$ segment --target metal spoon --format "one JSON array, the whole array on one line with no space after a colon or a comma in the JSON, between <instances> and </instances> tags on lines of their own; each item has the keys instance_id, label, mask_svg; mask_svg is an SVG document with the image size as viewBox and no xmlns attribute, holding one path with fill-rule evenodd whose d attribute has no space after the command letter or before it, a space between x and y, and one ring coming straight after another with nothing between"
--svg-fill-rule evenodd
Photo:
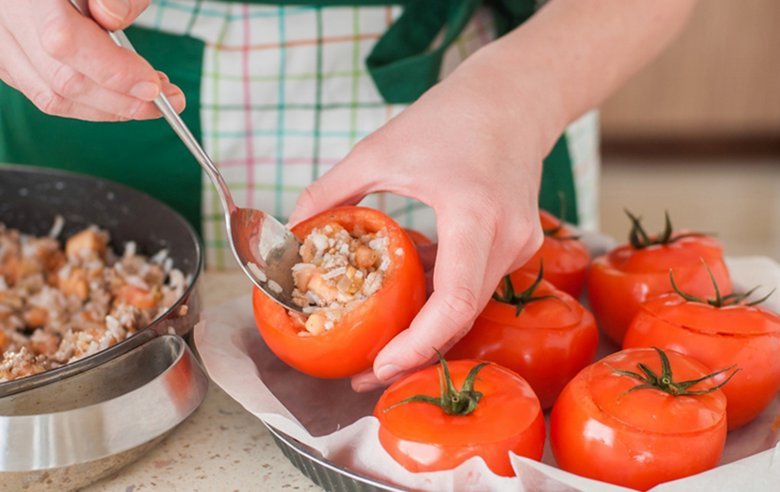
<instances>
[{"instance_id":1,"label":"metal spoon","mask_svg":"<svg viewBox=\"0 0 780 492\"><path fill-rule=\"evenodd\" d=\"M300 312L302 308L291 301L294 284L292 274L292 266L301 261L299 253L300 243L290 230L280 223L274 217L259 210L237 207L222 174L191 133L184 122L175 111L164 94L160 94L153 102L168 123L190 151L217 189L225 215L226 227L232 251L242 269L255 285L286 308ZM123 31L106 31L113 41L119 46L137 52ZM83 15L90 17L88 0L70 0L71 4Z\"/></svg>"}]
</instances>

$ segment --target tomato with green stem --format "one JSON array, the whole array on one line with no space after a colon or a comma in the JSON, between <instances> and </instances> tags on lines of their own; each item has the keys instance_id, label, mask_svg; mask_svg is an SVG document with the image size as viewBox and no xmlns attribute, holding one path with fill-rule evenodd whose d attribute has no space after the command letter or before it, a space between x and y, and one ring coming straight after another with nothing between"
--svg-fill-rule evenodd
<instances>
[{"instance_id":1,"label":"tomato with green stem","mask_svg":"<svg viewBox=\"0 0 780 492\"><path fill-rule=\"evenodd\" d=\"M724 294L730 294L732 289L729 273L723 257L722 248L716 240L704 234L687 231L674 232L667 212L664 232L651 237L644 229L639 218L627 212L632 224L628 242L597 258L591 264L587 278L587 289L590 306L599 326L607 336L620 345L630 323L644 301L671 291L668 275L669 268L675 269L679 285L695 296L709 296L713 291L706 268L702 264L702 259L709 265Z\"/></svg>"},{"instance_id":2,"label":"tomato with green stem","mask_svg":"<svg viewBox=\"0 0 780 492\"><path fill-rule=\"evenodd\" d=\"M491 361L513 370L528 381L537 395L544 409L550 408L567 382L594 359L598 344L598 331L593 316L572 297L542 279L546 274L546 262L535 277L528 273L521 272L505 277L501 286L476 320L472 328L448 353L450 359L471 358Z\"/></svg>"},{"instance_id":3,"label":"tomato with green stem","mask_svg":"<svg viewBox=\"0 0 780 492\"><path fill-rule=\"evenodd\" d=\"M545 271L545 279L561 290L576 298L581 295L585 281L586 273L591 258L587 247L579 239L568 226L548 212L542 210L539 215L544 235L544 240L539 250L519 269L511 274L513 277L524 271L533 275L539 271L543 260Z\"/></svg>"},{"instance_id":4,"label":"tomato with green stem","mask_svg":"<svg viewBox=\"0 0 780 492\"><path fill-rule=\"evenodd\" d=\"M269 348L284 362L300 371L313 376L325 378L341 378L355 375L371 368L374 359L379 352L394 336L407 327L425 302L425 276L416 248L398 224L382 212L364 207L341 207L315 216L295 226L292 231L301 241L315 229L322 229L331 224L337 224L356 236L358 229L366 233L374 233L384 230L387 238L391 261L386 270L379 290L343 314L330 329L317 335L301 336L303 325L295 316L257 288L253 290L253 309L257 327Z\"/></svg>"},{"instance_id":5,"label":"tomato with green stem","mask_svg":"<svg viewBox=\"0 0 780 492\"><path fill-rule=\"evenodd\" d=\"M711 373L704 365L689 357L673 351L665 352L659 349L643 348L626 350L612 354L584 369L566 386L553 408L550 423L551 446L559 468L583 476L645 491L660 483L699 473L716 466L720 459L727 435L726 398L721 389L738 370L731 367ZM717 376L729 372L727 379L716 383Z\"/></svg>"},{"instance_id":6,"label":"tomato with green stem","mask_svg":"<svg viewBox=\"0 0 780 492\"><path fill-rule=\"evenodd\" d=\"M398 463L413 472L448 470L475 456L481 457L494 473L505 476L513 476L514 472L510 462L509 452L537 460L541 459L545 438L544 419L538 399L528 383L512 371L492 363L471 360L445 361L439 354L440 364L407 375L390 386L381 396L374 409L374 415L379 421L379 438L382 446Z\"/></svg>"},{"instance_id":7,"label":"tomato with green stem","mask_svg":"<svg viewBox=\"0 0 780 492\"><path fill-rule=\"evenodd\" d=\"M672 349L696 359L711 368L736 364L741 370L723 390L728 402L728 430L739 428L752 420L771 403L780 388L780 316L758 306L774 292L752 302L748 300L757 288L747 292L723 295L715 278L710 279L716 296L710 299L698 297L683 291L677 284L674 274L670 272L669 277L675 292L663 295L644 303L629 327L623 344L623 348L655 346Z\"/></svg>"}]
</instances>

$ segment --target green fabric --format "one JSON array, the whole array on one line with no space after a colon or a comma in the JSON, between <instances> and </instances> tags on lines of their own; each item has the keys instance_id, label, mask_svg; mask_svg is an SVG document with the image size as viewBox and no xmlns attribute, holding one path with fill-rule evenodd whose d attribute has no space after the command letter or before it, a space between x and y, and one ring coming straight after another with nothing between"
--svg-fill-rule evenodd
<instances>
[{"instance_id":1,"label":"green fabric","mask_svg":"<svg viewBox=\"0 0 780 492\"><path fill-rule=\"evenodd\" d=\"M37 165L85 173L117 181L146 192L178 210L200 232L201 180L200 167L163 119L142 122L96 123L49 116L39 111L20 93L0 82L0 162ZM139 52L155 67L167 73L187 95L189 106L181 115L197 139L202 138L199 114L199 98L204 44L197 39L170 35L138 28L129 28L127 34Z\"/></svg>"},{"instance_id":2,"label":"green fabric","mask_svg":"<svg viewBox=\"0 0 780 492\"><path fill-rule=\"evenodd\" d=\"M398 19L378 42L366 60L367 67L380 93L388 103L411 103L438 82L444 54L468 23L483 0L425 0L408 3ZM557 214L561 193L566 204L566 218L576 224L578 217L571 157L564 134L557 142L544 162L542 183L540 193L540 207ZM495 10L497 36L505 34L524 22L534 13L536 2L532 0L488 0L487 3ZM440 44L434 49L428 49L434 40L443 30L444 36Z\"/></svg>"},{"instance_id":3,"label":"green fabric","mask_svg":"<svg viewBox=\"0 0 780 492\"><path fill-rule=\"evenodd\" d=\"M574 224L578 224L578 214L574 181L570 155L566 135L564 134L558 140L544 162L539 202L541 208ZM565 210L561 210L561 197L563 197Z\"/></svg>"}]
</instances>

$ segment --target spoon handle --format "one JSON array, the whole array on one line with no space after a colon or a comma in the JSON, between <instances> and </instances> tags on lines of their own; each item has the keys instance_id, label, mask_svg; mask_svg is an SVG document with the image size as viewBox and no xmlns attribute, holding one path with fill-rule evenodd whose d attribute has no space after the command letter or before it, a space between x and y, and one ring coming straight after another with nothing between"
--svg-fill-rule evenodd
<instances>
[{"instance_id":1,"label":"spoon handle","mask_svg":"<svg viewBox=\"0 0 780 492\"><path fill-rule=\"evenodd\" d=\"M236 208L228 187L221 172L207 154L181 118L176 112L165 95L161 92L154 101L155 106L159 109L164 118L179 137L195 158L198 163L204 170L217 189L223 208L228 215ZM112 31L106 30L109 36L117 46L124 48L137 53L133 45L122 30ZM79 12L87 17L91 17L87 0L70 0L70 2Z\"/></svg>"}]
</instances>

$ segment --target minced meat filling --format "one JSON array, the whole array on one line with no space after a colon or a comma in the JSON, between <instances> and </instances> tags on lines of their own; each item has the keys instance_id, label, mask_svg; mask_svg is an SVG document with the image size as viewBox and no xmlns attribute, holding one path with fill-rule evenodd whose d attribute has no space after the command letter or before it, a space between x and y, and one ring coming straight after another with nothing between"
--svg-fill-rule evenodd
<instances>
[{"instance_id":1,"label":"minced meat filling","mask_svg":"<svg viewBox=\"0 0 780 492\"><path fill-rule=\"evenodd\" d=\"M304 326L299 335L316 335L332 329L335 321L359 303L377 292L382 285L386 273L391 263L391 257L387 247L389 243L385 229L372 233L356 228L351 233L337 223L331 223L319 229L315 228L305 239L300 249L302 261L293 267L294 284L293 301L301 307L307 318L293 317ZM395 254L404 254L400 248Z\"/></svg>"},{"instance_id":2,"label":"minced meat filling","mask_svg":"<svg viewBox=\"0 0 780 492\"><path fill-rule=\"evenodd\" d=\"M56 238L63 225L61 218L49 237L34 237L6 227L0 222L0 382L32 375L82 358L120 342L151 322L183 295L189 281L180 270L173 268L172 261L164 249L150 259L137 253L135 243L126 243L123 255L116 255L108 246L109 238L107 233L95 227L85 229L69 238L63 248Z\"/></svg>"}]
</instances>

